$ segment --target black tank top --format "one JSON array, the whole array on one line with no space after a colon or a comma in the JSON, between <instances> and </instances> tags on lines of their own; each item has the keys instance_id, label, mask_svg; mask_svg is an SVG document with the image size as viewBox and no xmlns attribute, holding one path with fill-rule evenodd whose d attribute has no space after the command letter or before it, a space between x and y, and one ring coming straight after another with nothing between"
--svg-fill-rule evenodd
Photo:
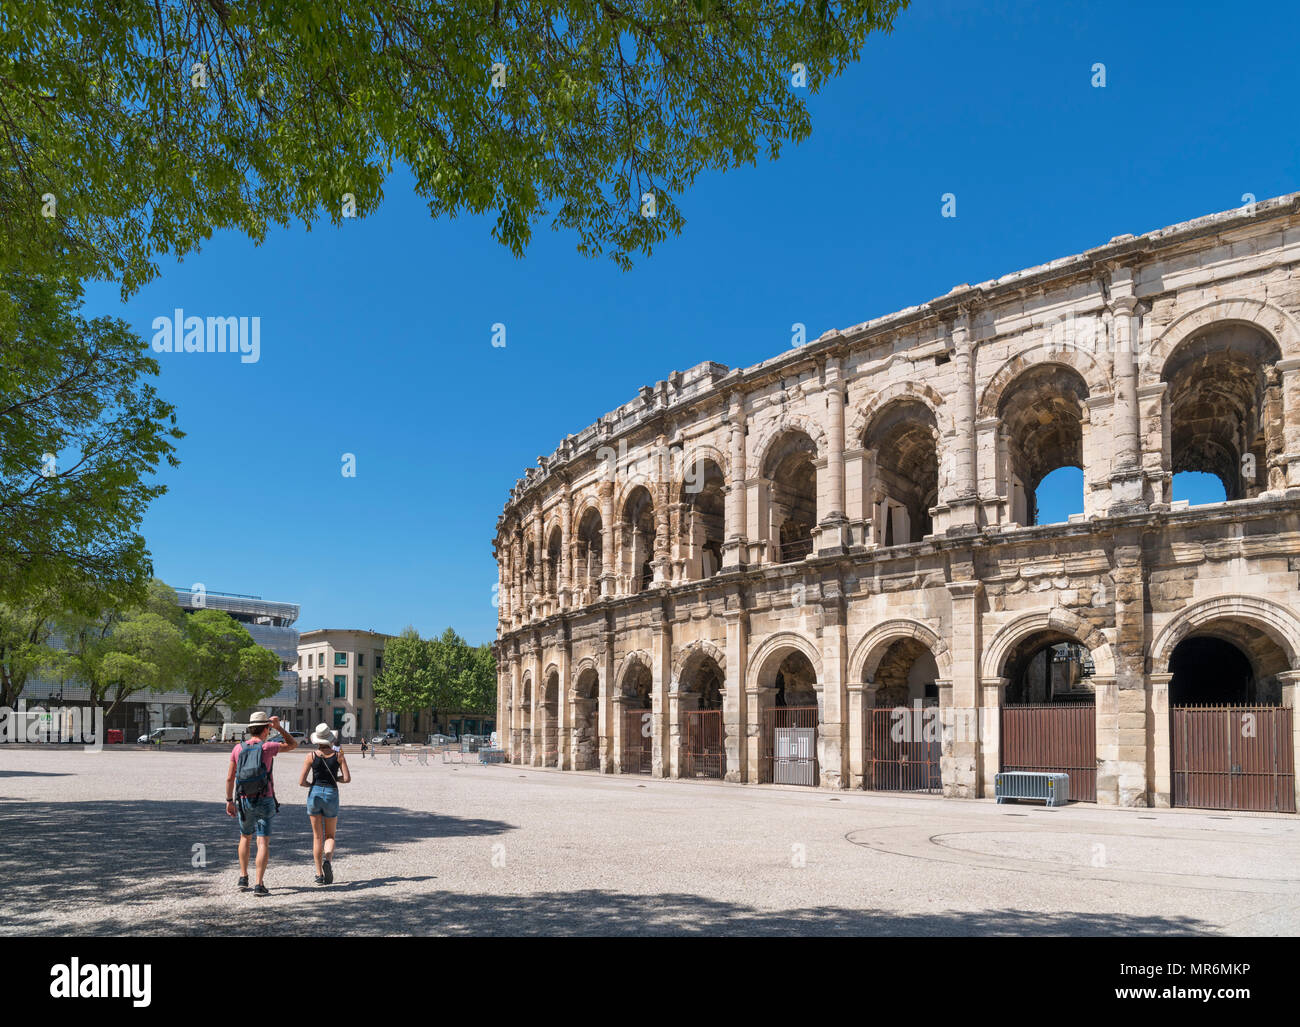
<instances>
[{"instance_id":1,"label":"black tank top","mask_svg":"<svg viewBox=\"0 0 1300 1027\"><path fill-rule=\"evenodd\" d=\"M318 754L314 754L312 765L313 783L318 786L336 788L339 775L339 758L337 754L323 758Z\"/></svg>"}]
</instances>

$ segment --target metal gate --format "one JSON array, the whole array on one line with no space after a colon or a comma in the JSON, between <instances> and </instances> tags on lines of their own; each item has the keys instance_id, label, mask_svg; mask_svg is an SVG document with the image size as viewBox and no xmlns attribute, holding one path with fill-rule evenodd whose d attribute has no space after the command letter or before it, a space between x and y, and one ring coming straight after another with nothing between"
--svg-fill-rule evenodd
<instances>
[{"instance_id":1,"label":"metal gate","mask_svg":"<svg viewBox=\"0 0 1300 1027\"><path fill-rule=\"evenodd\" d=\"M722 710L697 710L685 712L682 777L723 779L726 771L726 761L722 715Z\"/></svg>"},{"instance_id":2,"label":"metal gate","mask_svg":"<svg viewBox=\"0 0 1300 1027\"><path fill-rule=\"evenodd\" d=\"M1200 706L1171 708L1172 805L1181 807L1295 813L1297 809L1295 798L1293 710L1287 707Z\"/></svg>"},{"instance_id":3,"label":"metal gate","mask_svg":"<svg viewBox=\"0 0 1300 1027\"><path fill-rule=\"evenodd\" d=\"M926 792L936 794L942 791L940 765L941 739L927 737L938 732L937 703L930 703L919 709L915 707L881 707L869 711L870 758L865 786L872 790Z\"/></svg>"},{"instance_id":4,"label":"metal gate","mask_svg":"<svg viewBox=\"0 0 1300 1027\"><path fill-rule=\"evenodd\" d=\"M816 749L816 733L818 718L818 706L774 707L763 710L763 727L759 766L759 783L793 784L815 786L819 783L819 768Z\"/></svg>"},{"instance_id":5,"label":"metal gate","mask_svg":"<svg viewBox=\"0 0 1300 1027\"><path fill-rule=\"evenodd\" d=\"M1000 770L1007 771L1054 772L1069 774L1070 799L1076 801L1096 802L1096 719L1094 702L1001 706Z\"/></svg>"},{"instance_id":6,"label":"metal gate","mask_svg":"<svg viewBox=\"0 0 1300 1027\"><path fill-rule=\"evenodd\" d=\"M652 773L652 722L650 709L624 709L623 714L622 763L622 773L647 774Z\"/></svg>"}]
</instances>

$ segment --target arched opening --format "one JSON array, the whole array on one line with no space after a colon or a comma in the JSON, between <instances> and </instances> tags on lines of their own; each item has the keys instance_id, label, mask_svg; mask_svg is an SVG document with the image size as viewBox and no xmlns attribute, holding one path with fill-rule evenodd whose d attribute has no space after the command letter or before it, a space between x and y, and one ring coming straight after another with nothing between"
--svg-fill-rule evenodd
<instances>
[{"instance_id":1,"label":"arched opening","mask_svg":"<svg viewBox=\"0 0 1300 1027\"><path fill-rule=\"evenodd\" d=\"M725 729L723 718L723 693L725 678L716 660L707 654L697 653L685 665L680 675L678 700L680 713L681 777L723 779L726 772Z\"/></svg>"},{"instance_id":2,"label":"arched opening","mask_svg":"<svg viewBox=\"0 0 1300 1027\"><path fill-rule=\"evenodd\" d=\"M1059 467L1045 476L1035 491L1037 524L1065 523L1072 514L1081 513L1084 508L1084 475L1081 469L1073 466Z\"/></svg>"},{"instance_id":3,"label":"arched opening","mask_svg":"<svg viewBox=\"0 0 1300 1027\"><path fill-rule=\"evenodd\" d=\"M624 505L622 524L623 573L625 584L625 593L632 594L642 591L650 586L654 579L653 565L656 535L655 512L651 495L644 486L637 486L630 493Z\"/></svg>"},{"instance_id":4,"label":"arched opening","mask_svg":"<svg viewBox=\"0 0 1300 1027\"><path fill-rule=\"evenodd\" d=\"M1211 326L1181 342L1166 362L1161 375L1167 386L1170 431L1169 448L1171 474L1193 471L1216 476L1228 501L1253 497L1270 487L1270 459L1281 454L1281 383L1274 366L1282 355L1276 343L1256 327L1236 322Z\"/></svg>"},{"instance_id":5,"label":"arched opening","mask_svg":"<svg viewBox=\"0 0 1300 1027\"><path fill-rule=\"evenodd\" d=\"M573 770L599 769L600 746L599 723L599 675L594 668L588 667L580 673L575 685L573 743Z\"/></svg>"},{"instance_id":6,"label":"arched opening","mask_svg":"<svg viewBox=\"0 0 1300 1027\"><path fill-rule=\"evenodd\" d=\"M638 661L629 666L624 675L621 689L622 699L622 748L621 772L649 774L652 769L652 702L653 678L649 667Z\"/></svg>"},{"instance_id":7,"label":"arched opening","mask_svg":"<svg viewBox=\"0 0 1300 1027\"><path fill-rule=\"evenodd\" d=\"M906 637L891 642L871 675L876 691L874 708L867 711L868 719L865 789L941 793L942 726L938 716L938 664L930 648L916 637Z\"/></svg>"},{"instance_id":8,"label":"arched opening","mask_svg":"<svg viewBox=\"0 0 1300 1027\"><path fill-rule=\"evenodd\" d=\"M562 568L562 535L560 527L556 525L550 533L547 545L545 575L545 595L555 599L558 595L559 581Z\"/></svg>"},{"instance_id":9,"label":"arched opening","mask_svg":"<svg viewBox=\"0 0 1300 1027\"><path fill-rule=\"evenodd\" d=\"M771 536L779 562L786 563L804 559L812 552L813 542L812 532L817 523L817 502L816 445L806 433L792 429L782 434L772 445L764 461L762 475L768 484L768 493Z\"/></svg>"},{"instance_id":10,"label":"arched opening","mask_svg":"<svg viewBox=\"0 0 1300 1027\"><path fill-rule=\"evenodd\" d=\"M872 536L879 545L888 546L917 542L932 532L931 508L937 503L939 466L937 445L939 433L933 412L925 404L915 400L903 400L888 405L874 417L863 436L863 447L872 455L874 468L870 489Z\"/></svg>"},{"instance_id":11,"label":"arched opening","mask_svg":"<svg viewBox=\"0 0 1300 1027\"><path fill-rule=\"evenodd\" d=\"M797 647L792 646L770 654L759 671L758 715L761 731L759 783L795 784L813 786L819 784L820 772L817 756L816 734L819 718L816 669L807 654Z\"/></svg>"},{"instance_id":12,"label":"arched opening","mask_svg":"<svg viewBox=\"0 0 1300 1027\"><path fill-rule=\"evenodd\" d=\"M1170 497L1171 501L1185 501L1192 506L1226 502L1227 496L1221 480L1215 475L1206 472L1192 471L1184 471L1173 474Z\"/></svg>"},{"instance_id":13,"label":"arched opening","mask_svg":"<svg viewBox=\"0 0 1300 1027\"><path fill-rule=\"evenodd\" d=\"M1200 625L1174 647L1168 659L1170 721L1171 801L1177 807L1283 812L1296 812L1293 710L1281 706L1281 673L1291 669L1287 652L1261 628L1241 620L1227 618Z\"/></svg>"},{"instance_id":14,"label":"arched opening","mask_svg":"<svg viewBox=\"0 0 1300 1027\"><path fill-rule=\"evenodd\" d=\"M722 546L725 536L725 481L721 469L710 458L696 461L683 483L681 497L683 515L682 532L685 555L685 580L701 580L714 576L722 567Z\"/></svg>"},{"instance_id":15,"label":"arched opening","mask_svg":"<svg viewBox=\"0 0 1300 1027\"><path fill-rule=\"evenodd\" d=\"M553 671L547 676L543 696L541 737L542 766L551 767L559 766L558 740L558 716L559 682L558 672Z\"/></svg>"},{"instance_id":16,"label":"arched opening","mask_svg":"<svg viewBox=\"0 0 1300 1027\"><path fill-rule=\"evenodd\" d=\"M1089 391L1086 382L1073 368L1056 363L1029 368L1007 386L998 405L1000 455L1006 469L1005 480L1012 521L1025 526L1048 522L1040 518L1041 500L1050 496L1039 496L1040 487L1051 472L1064 467L1083 469L1084 418ZM1067 520L1069 515L1084 512L1081 474L1076 502L1064 503L1053 493L1049 507L1060 520Z\"/></svg>"},{"instance_id":17,"label":"arched opening","mask_svg":"<svg viewBox=\"0 0 1300 1027\"><path fill-rule=\"evenodd\" d=\"M1006 655L1002 672L1007 681L1000 717L1000 761L1002 770L1068 774L1071 801L1096 801L1097 758L1095 693L1093 685L1095 662L1089 649L1068 633L1046 628L1026 636Z\"/></svg>"},{"instance_id":18,"label":"arched opening","mask_svg":"<svg viewBox=\"0 0 1300 1027\"><path fill-rule=\"evenodd\" d=\"M574 587L575 591L574 606L586 606L600 597L600 576L602 572L603 550L603 527L600 514L595 508L588 508L580 519L577 533L574 572L575 578Z\"/></svg>"},{"instance_id":19,"label":"arched opening","mask_svg":"<svg viewBox=\"0 0 1300 1027\"><path fill-rule=\"evenodd\" d=\"M538 589L536 559L536 547L535 540L532 534L526 534L523 541L524 554L523 583L523 591L525 603L537 595Z\"/></svg>"}]
</instances>

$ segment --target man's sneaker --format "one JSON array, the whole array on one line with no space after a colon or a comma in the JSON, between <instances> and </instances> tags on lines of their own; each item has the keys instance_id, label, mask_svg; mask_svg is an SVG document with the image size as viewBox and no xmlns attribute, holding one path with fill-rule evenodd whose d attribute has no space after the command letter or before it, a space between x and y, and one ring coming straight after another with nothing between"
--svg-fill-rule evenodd
<instances>
[{"instance_id":1,"label":"man's sneaker","mask_svg":"<svg viewBox=\"0 0 1300 1027\"><path fill-rule=\"evenodd\" d=\"M258 883L253 890L254 894L258 896L265 896L269 895L269 891L263 884Z\"/></svg>"},{"instance_id":2,"label":"man's sneaker","mask_svg":"<svg viewBox=\"0 0 1300 1027\"><path fill-rule=\"evenodd\" d=\"M333 884L333 877L331 861L325 858L322 865L323 869L324 884Z\"/></svg>"},{"instance_id":3,"label":"man's sneaker","mask_svg":"<svg viewBox=\"0 0 1300 1027\"><path fill-rule=\"evenodd\" d=\"M237 886L239 890L246 891L249 886L249 880L247 876L241 876L238 880Z\"/></svg>"}]
</instances>

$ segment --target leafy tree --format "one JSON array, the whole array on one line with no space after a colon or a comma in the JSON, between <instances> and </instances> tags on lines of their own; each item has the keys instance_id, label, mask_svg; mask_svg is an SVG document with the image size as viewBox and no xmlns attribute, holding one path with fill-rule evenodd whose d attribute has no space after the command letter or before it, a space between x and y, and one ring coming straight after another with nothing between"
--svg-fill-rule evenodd
<instances>
[{"instance_id":1,"label":"leafy tree","mask_svg":"<svg viewBox=\"0 0 1300 1027\"><path fill-rule=\"evenodd\" d=\"M8 275L0 295L0 601L38 604L57 591L105 590L112 595L142 587L150 572L148 553L137 530L148 503L167 489L146 478L164 462L176 466L172 442L180 437L172 407L161 400L147 379L159 370L145 343L117 318L84 319L72 309L81 292L74 287Z\"/></svg>"},{"instance_id":2,"label":"leafy tree","mask_svg":"<svg viewBox=\"0 0 1300 1027\"><path fill-rule=\"evenodd\" d=\"M193 742L199 742L199 726L222 704L238 710L252 706L278 691L280 662L276 654L255 643L246 629L224 611L205 609L186 615L184 623L185 660L183 678L189 697L189 710L194 729Z\"/></svg>"},{"instance_id":3,"label":"leafy tree","mask_svg":"<svg viewBox=\"0 0 1300 1027\"><path fill-rule=\"evenodd\" d=\"M489 645L482 645L468 649L467 663L462 679L460 697L458 705L462 710L483 715L494 714L496 709L498 681L496 659Z\"/></svg>"},{"instance_id":4,"label":"leafy tree","mask_svg":"<svg viewBox=\"0 0 1300 1027\"><path fill-rule=\"evenodd\" d=\"M377 708L398 713L413 713L431 706L434 690L430 646L420 636L414 627L409 626L384 646L383 669L373 680L373 697Z\"/></svg>"},{"instance_id":5,"label":"leafy tree","mask_svg":"<svg viewBox=\"0 0 1300 1027\"><path fill-rule=\"evenodd\" d=\"M96 616L67 618L60 625L66 648L57 664L61 672L87 686L92 706L107 706L105 717L109 716L124 699L145 690L170 691L187 670L188 655L181 626L184 616L170 587L155 579L150 583L146 600L141 605L121 611L111 609Z\"/></svg>"},{"instance_id":6,"label":"leafy tree","mask_svg":"<svg viewBox=\"0 0 1300 1027\"><path fill-rule=\"evenodd\" d=\"M12 161L3 230L17 248L51 235L42 196L55 196L62 240L83 273L112 275L129 292L154 273L157 253L185 254L217 230L234 228L260 241L271 224L347 216L350 193L361 216L375 208L394 164L405 164L434 217L495 212L494 236L518 255L540 219L576 234L581 251L609 253L621 266L684 224L676 199L702 171L751 164L812 131L804 99L855 60L871 31L889 31L904 0L628 0L575 3L444 4L423 0L268 0L246 3L64 1L7 5L0 23L0 98ZM656 195L656 216L644 215L643 194Z\"/></svg>"}]
</instances>

